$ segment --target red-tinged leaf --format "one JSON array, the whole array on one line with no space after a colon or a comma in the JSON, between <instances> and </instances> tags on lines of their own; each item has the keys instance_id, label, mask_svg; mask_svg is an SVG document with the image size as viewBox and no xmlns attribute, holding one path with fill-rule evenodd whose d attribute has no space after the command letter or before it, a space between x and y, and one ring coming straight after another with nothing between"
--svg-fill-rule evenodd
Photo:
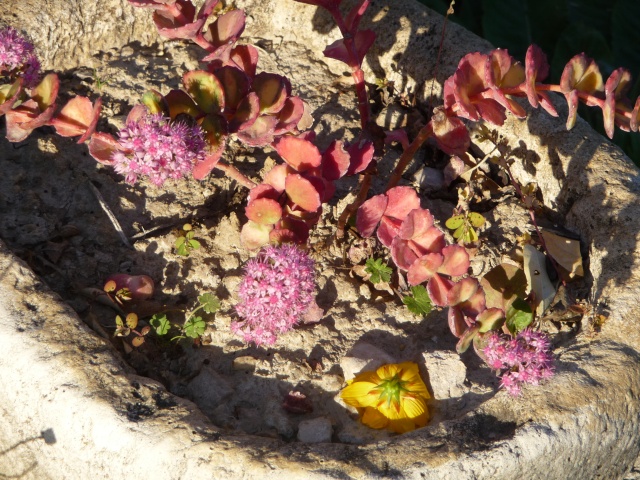
<instances>
[{"instance_id":1,"label":"red-tinged leaf","mask_svg":"<svg viewBox=\"0 0 640 480\"><path fill-rule=\"evenodd\" d=\"M407 276L407 280L410 285L417 285L429 280L437 271L442 264L444 256L439 253L429 253L419 258L410 265Z\"/></svg>"},{"instance_id":2,"label":"red-tinged leaf","mask_svg":"<svg viewBox=\"0 0 640 480\"><path fill-rule=\"evenodd\" d=\"M468 131L465 125L459 118L447 116L443 108L438 107L434 109L434 113L430 122L431 126L438 148L450 155L463 155L470 146L470 139Z\"/></svg>"},{"instance_id":3,"label":"red-tinged leaf","mask_svg":"<svg viewBox=\"0 0 640 480\"><path fill-rule=\"evenodd\" d=\"M165 99L158 91L152 89L144 93L141 100L146 107L147 111L151 114L162 114L165 116L169 116L169 108Z\"/></svg>"},{"instance_id":4,"label":"red-tinged leaf","mask_svg":"<svg viewBox=\"0 0 640 480\"><path fill-rule=\"evenodd\" d=\"M287 83L283 77L279 75L271 73L262 72L255 76L252 86L252 90L258 95L260 102L260 109L261 113L272 114L278 113L283 107L288 96L287 87Z\"/></svg>"},{"instance_id":5,"label":"red-tinged leaf","mask_svg":"<svg viewBox=\"0 0 640 480\"><path fill-rule=\"evenodd\" d=\"M263 183L256 186L249 191L248 200L249 203L255 200L260 199L267 199L278 200L280 193L272 186L266 183Z\"/></svg>"},{"instance_id":6,"label":"red-tinged leaf","mask_svg":"<svg viewBox=\"0 0 640 480\"><path fill-rule=\"evenodd\" d=\"M175 4L180 11L176 18L173 11L165 10L156 10L153 15L153 20L157 28L160 35L169 39L192 39L198 34L203 27L206 19L195 19L195 7L190 0L177 0Z\"/></svg>"},{"instance_id":7,"label":"red-tinged leaf","mask_svg":"<svg viewBox=\"0 0 640 480\"><path fill-rule=\"evenodd\" d=\"M471 277L467 277L455 283L448 292L447 297L447 301L448 305L458 305L470 299L475 294L479 287L479 283L477 279Z\"/></svg>"},{"instance_id":8,"label":"red-tinged leaf","mask_svg":"<svg viewBox=\"0 0 640 480\"><path fill-rule=\"evenodd\" d=\"M38 116L38 108L36 102L29 100L15 109L9 110L6 114L6 138L11 142L20 142L27 138L34 129L25 129L21 127L21 125L32 120Z\"/></svg>"},{"instance_id":9,"label":"red-tinged leaf","mask_svg":"<svg viewBox=\"0 0 640 480\"><path fill-rule=\"evenodd\" d=\"M371 1L372 0L360 0L360 3L355 5L351 10L345 19L345 23L346 27L349 32L353 32L357 31L360 22L363 16Z\"/></svg>"},{"instance_id":10,"label":"red-tinged leaf","mask_svg":"<svg viewBox=\"0 0 640 480\"><path fill-rule=\"evenodd\" d=\"M444 108L447 109L451 108L456 102L456 100L454 92L455 88L455 84L454 80L455 74L447 79L444 84L443 90Z\"/></svg>"},{"instance_id":11,"label":"red-tinged leaf","mask_svg":"<svg viewBox=\"0 0 640 480\"><path fill-rule=\"evenodd\" d=\"M326 57L338 60L352 67L357 67L361 64L366 54L375 41L375 33L370 30L361 30L356 33L354 38L357 58L353 58L346 46L344 39L340 39L334 42L325 49L323 53Z\"/></svg>"},{"instance_id":12,"label":"red-tinged leaf","mask_svg":"<svg viewBox=\"0 0 640 480\"><path fill-rule=\"evenodd\" d=\"M404 271L408 271L411 266L418 260L419 255L410 248L407 241L404 240L397 236L394 236L389 247L391 251L391 255L394 262L398 268Z\"/></svg>"},{"instance_id":13,"label":"red-tinged leaf","mask_svg":"<svg viewBox=\"0 0 640 480\"><path fill-rule=\"evenodd\" d=\"M490 308L483 311L477 316L476 321L479 326L479 333L485 333L491 330L497 329L500 325L505 317L504 311L498 308Z\"/></svg>"},{"instance_id":14,"label":"red-tinged leaf","mask_svg":"<svg viewBox=\"0 0 640 480\"><path fill-rule=\"evenodd\" d=\"M55 112L55 104L51 105L44 111L40 111L39 106L32 100L28 100L22 104L13 111L21 112L24 108L25 115L26 114L24 118L18 119L20 128L30 131L46 124L51 120Z\"/></svg>"},{"instance_id":15,"label":"red-tinged leaf","mask_svg":"<svg viewBox=\"0 0 640 480\"><path fill-rule=\"evenodd\" d=\"M469 317L474 318L480 313L486 309L486 304L485 295L483 290L481 286L479 286L474 294L467 300L457 305L461 308L461 309L465 316ZM477 279L473 278L476 282L477 284Z\"/></svg>"},{"instance_id":16,"label":"red-tinged leaf","mask_svg":"<svg viewBox=\"0 0 640 480\"><path fill-rule=\"evenodd\" d=\"M285 184L287 176L296 172L292 168L285 164L284 164L274 166L265 176L263 182L273 187L276 191L280 193L284 192L285 188Z\"/></svg>"},{"instance_id":17,"label":"red-tinged leaf","mask_svg":"<svg viewBox=\"0 0 640 480\"><path fill-rule=\"evenodd\" d=\"M275 146L276 150L280 156L284 159L286 163L299 172L303 172L312 168L318 167L321 164L322 158L318 149L314 144L306 140L296 137L286 136L278 140Z\"/></svg>"},{"instance_id":18,"label":"red-tinged leaf","mask_svg":"<svg viewBox=\"0 0 640 480\"><path fill-rule=\"evenodd\" d=\"M296 96L286 98L285 104L277 116L278 121L274 134L280 135L294 131L303 116L305 108L305 104L303 100Z\"/></svg>"},{"instance_id":19,"label":"red-tinged leaf","mask_svg":"<svg viewBox=\"0 0 640 480\"><path fill-rule=\"evenodd\" d=\"M479 332L479 326L475 326L468 329L464 332L456 346L456 351L460 354L465 352L469 347Z\"/></svg>"},{"instance_id":20,"label":"red-tinged leaf","mask_svg":"<svg viewBox=\"0 0 640 480\"><path fill-rule=\"evenodd\" d=\"M444 261L438 272L441 273L452 276L460 276L466 274L470 266L469 256L465 248L458 245L450 245L442 248L442 253L444 256Z\"/></svg>"},{"instance_id":21,"label":"red-tinged leaf","mask_svg":"<svg viewBox=\"0 0 640 480\"><path fill-rule=\"evenodd\" d=\"M467 329L467 325L464 319L464 316L459 308L455 306L451 306L448 310L447 315L449 328L452 333L456 338L460 338Z\"/></svg>"},{"instance_id":22,"label":"red-tinged leaf","mask_svg":"<svg viewBox=\"0 0 640 480\"><path fill-rule=\"evenodd\" d=\"M427 290L432 303L438 306L443 307L448 306L447 299L447 295L449 291L453 286L453 282L436 273L429 281L427 285Z\"/></svg>"},{"instance_id":23,"label":"red-tinged leaf","mask_svg":"<svg viewBox=\"0 0 640 480\"><path fill-rule=\"evenodd\" d=\"M399 219L383 215L377 230L377 237L380 242L388 248L391 248L392 243L396 237L398 237L399 230L402 223L403 222ZM415 255L419 256L418 254Z\"/></svg>"},{"instance_id":24,"label":"red-tinged leaf","mask_svg":"<svg viewBox=\"0 0 640 480\"><path fill-rule=\"evenodd\" d=\"M296 233L288 229L280 228L276 228L270 232L269 237L269 244L275 244L280 245L284 243L302 243Z\"/></svg>"},{"instance_id":25,"label":"red-tinged leaf","mask_svg":"<svg viewBox=\"0 0 640 480\"><path fill-rule=\"evenodd\" d=\"M249 220L242 228L240 236L243 246L248 249L251 250L257 249L269 243L269 234L273 229L273 225L261 225Z\"/></svg>"},{"instance_id":26,"label":"red-tinged leaf","mask_svg":"<svg viewBox=\"0 0 640 480\"><path fill-rule=\"evenodd\" d=\"M612 72L605 85L605 101L603 107L603 115L605 132L609 138L613 138L615 127L615 115L616 103L618 99L623 98L630 87L631 76L628 70L622 68L618 68Z\"/></svg>"},{"instance_id":27,"label":"red-tinged leaf","mask_svg":"<svg viewBox=\"0 0 640 480\"><path fill-rule=\"evenodd\" d=\"M409 141L406 130L404 128L400 128L392 131L385 132L385 144L391 144L397 142L401 144L404 151L409 147Z\"/></svg>"},{"instance_id":28,"label":"red-tinged leaf","mask_svg":"<svg viewBox=\"0 0 640 480\"><path fill-rule=\"evenodd\" d=\"M50 123L56 130L58 134L64 137L71 137L84 134L93 119L94 113L94 109L90 100L86 97L76 96L67 102L60 112L52 119Z\"/></svg>"},{"instance_id":29,"label":"red-tinged leaf","mask_svg":"<svg viewBox=\"0 0 640 480\"><path fill-rule=\"evenodd\" d=\"M412 239L408 243L411 249L419 256L432 252L441 252L447 243L443 232L437 227L434 226L429 228L419 236Z\"/></svg>"},{"instance_id":30,"label":"red-tinged leaf","mask_svg":"<svg viewBox=\"0 0 640 480\"><path fill-rule=\"evenodd\" d=\"M311 182L307 179L298 174L291 174L293 175L288 175L285 181L285 190L289 198L299 207L305 211L310 212L315 212L320 208L321 204L320 194Z\"/></svg>"},{"instance_id":31,"label":"red-tinged leaf","mask_svg":"<svg viewBox=\"0 0 640 480\"><path fill-rule=\"evenodd\" d=\"M402 223L399 232L400 239L409 240L421 236L430 228L434 225L434 218L428 209L417 208L410 211Z\"/></svg>"},{"instance_id":32,"label":"red-tinged leaf","mask_svg":"<svg viewBox=\"0 0 640 480\"><path fill-rule=\"evenodd\" d=\"M200 70L187 72L183 77L183 84L187 92L195 101L200 110L206 113L217 113L225 109L225 92L219 80L211 73Z\"/></svg>"},{"instance_id":33,"label":"red-tinged leaf","mask_svg":"<svg viewBox=\"0 0 640 480\"><path fill-rule=\"evenodd\" d=\"M579 95L577 90L573 90L568 93L564 94L568 104L568 114L566 122L566 126L567 130L572 129L575 125L577 117L577 113L579 104Z\"/></svg>"},{"instance_id":34,"label":"red-tinged leaf","mask_svg":"<svg viewBox=\"0 0 640 480\"><path fill-rule=\"evenodd\" d=\"M226 66L217 69L214 73L220 84L224 94L224 109L229 112L233 113L237 109L241 102L248 94L250 87L250 81L247 75L241 69L231 66Z\"/></svg>"},{"instance_id":35,"label":"red-tinged leaf","mask_svg":"<svg viewBox=\"0 0 640 480\"><path fill-rule=\"evenodd\" d=\"M113 274L108 277L105 282L105 285L111 281L115 282L116 286L114 291L117 292L122 289L129 289L131 296L131 300L135 302L145 300L149 298L153 295L155 286L152 278L146 275Z\"/></svg>"},{"instance_id":36,"label":"red-tinged leaf","mask_svg":"<svg viewBox=\"0 0 640 480\"><path fill-rule=\"evenodd\" d=\"M233 43L237 40L244 30L245 26L245 13L241 10L237 9L228 12L217 18L209 27L204 36L207 41L216 47Z\"/></svg>"},{"instance_id":37,"label":"red-tinged leaf","mask_svg":"<svg viewBox=\"0 0 640 480\"><path fill-rule=\"evenodd\" d=\"M487 85L493 88L498 88L502 86L502 81L511 68L513 60L507 50L498 48L490 52L487 58L487 64L485 67L485 81Z\"/></svg>"},{"instance_id":38,"label":"red-tinged leaf","mask_svg":"<svg viewBox=\"0 0 640 480\"><path fill-rule=\"evenodd\" d=\"M127 0L132 6L142 8L163 9L167 9L166 4L171 4L175 2L175 0Z\"/></svg>"},{"instance_id":39,"label":"red-tinged leaf","mask_svg":"<svg viewBox=\"0 0 640 480\"><path fill-rule=\"evenodd\" d=\"M200 61L203 63L209 63L209 69L214 70L223 66L227 65L231 63L231 53L233 49L233 44L232 43L224 45L218 47L212 52L206 56Z\"/></svg>"},{"instance_id":40,"label":"red-tinged leaf","mask_svg":"<svg viewBox=\"0 0 640 480\"><path fill-rule=\"evenodd\" d=\"M386 194L389 200L387 207L384 213L385 216L396 218L403 220L411 211L420 207L420 201L416 192L412 187L400 186L388 190Z\"/></svg>"},{"instance_id":41,"label":"red-tinged leaf","mask_svg":"<svg viewBox=\"0 0 640 480\"><path fill-rule=\"evenodd\" d=\"M112 154L118 150L119 150L119 142L110 134L106 133L96 132L91 137L88 146L90 155L98 162L107 165L113 165Z\"/></svg>"},{"instance_id":42,"label":"red-tinged leaf","mask_svg":"<svg viewBox=\"0 0 640 480\"><path fill-rule=\"evenodd\" d=\"M255 75L259 56L258 51L253 45L237 45L230 52L230 60L237 66L246 73L249 78L253 78Z\"/></svg>"},{"instance_id":43,"label":"red-tinged leaf","mask_svg":"<svg viewBox=\"0 0 640 480\"><path fill-rule=\"evenodd\" d=\"M227 139L226 130L226 122L222 116L210 114L203 119L200 125L204 132L204 136L207 146L207 153L204 159L196 163L192 172L194 179L199 180L203 180L215 167L220 160L226 146Z\"/></svg>"},{"instance_id":44,"label":"red-tinged leaf","mask_svg":"<svg viewBox=\"0 0 640 480\"><path fill-rule=\"evenodd\" d=\"M304 244L306 243L309 237L310 228L308 224L304 221L293 218L289 216L284 216L280 223L279 228L288 230L293 233L294 236L293 243Z\"/></svg>"},{"instance_id":45,"label":"red-tinged leaf","mask_svg":"<svg viewBox=\"0 0 640 480\"><path fill-rule=\"evenodd\" d=\"M205 21L210 14L211 14L218 3L219 0L205 0L205 1L198 12L197 18L200 19L205 19Z\"/></svg>"},{"instance_id":46,"label":"red-tinged leaf","mask_svg":"<svg viewBox=\"0 0 640 480\"><path fill-rule=\"evenodd\" d=\"M464 161L458 156L452 156L443 171L444 177L444 183L447 187L463 173L466 169L466 165Z\"/></svg>"},{"instance_id":47,"label":"red-tinged leaf","mask_svg":"<svg viewBox=\"0 0 640 480\"><path fill-rule=\"evenodd\" d=\"M322 175L328 180L337 180L346 174L350 164L350 156L345 149L342 141L338 140L334 140L322 154Z\"/></svg>"},{"instance_id":48,"label":"red-tinged leaf","mask_svg":"<svg viewBox=\"0 0 640 480\"><path fill-rule=\"evenodd\" d=\"M32 91L31 97L38 105L41 111L44 111L54 104L58 95L60 82L56 74L51 73L45 76L37 86Z\"/></svg>"},{"instance_id":49,"label":"red-tinged leaf","mask_svg":"<svg viewBox=\"0 0 640 480\"><path fill-rule=\"evenodd\" d=\"M551 100L549 96L546 92L538 92L539 103L546 112L552 116L557 117L559 116L556 109Z\"/></svg>"},{"instance_id":50,"label":"red-tinged leaf","mask_svg":"<svg viewBox=\"0 0 640 480\"><path fill-rule=\"evenodd\" d=\"M247 145L252 146L264 146L273 142L275 127L277 123L277 119L274 117L266 115L261 115L247 128L237 132L236 135L238 139Z\"/></svg>"},{"instance_id":51,"label":"red-tinged leaf","mask_svg":"<svg viewBox=\"0 0 640 480\"><path fill-rule=\"evenodd\" d=\"M538 93L536 90L536 82L542 81L547 77L549 70L549 66L544 52L536 45L531 45L527 51L525 59L525 74L526 78L525 83L525 90L530 104L535 108L537 108L539 103L538 98Z\"/></svg>"},{"instance_id":52,"label":"red-tinged leaf","mask_svg":"<svg viewBox=\"0 0 640 480\"><path fill-rule=\"evenodd\" d=\"M7 113L13 106L18 99L19 96L22 91L22 78L20 78L12 84L8 84L0 86L0 116Z\"/></svg>"},{"instance_id":53,"label":"red-tinged leaf","mask_svg":"<svg viewBox=\"0 0 640 480\"><path fill-rule=\"evenodd\" d=\"M184 113L194 118L199 117L202 113L192 98L183 90L171 90L165 97L169 110L169 115L171 119L175 119L179 115Z\"/></svg>"},{"instance_id":54,"label":"red-tinged leaf","mask_svg":"<svg viewBox=\"0 0 640 480\"><path fill-rule=\"evenodd\" d=\"M630 130L634 132L638 132L638 126L640 118L640 98L639 96L636 100L633 111L632 112L630 122Z\"/></svg>"},{"instance_id":55,"label":"red-tinged leaf","mask_svg":"<svg viewBox=\"0 0 640 480\"><path fill-rule=\"evenodd\" d=\"M143 117L147 115L149 111L145 105L137 104L130 111L125 121L126 124L132 123L136 123Z\"/></svg>"},{"instance_id":56,"label":"red-tinged leaf","mask_svg":"<svg viewBox=\"0 0 640 480\"><path fill-rule=\"evenodd\" d=\"M265 198L259 198L249 202L245 210L248 219L258 224L265 225L272 225L277 223L282 216L282 209L279 203L273 199Z\"/></svg>"},{"instance_id":57,"label":"red-tinged leaf","mask_svg":"<svg viewBox=\"0 0 640 480\"><path fill-rule=\"evenodd\" d=\"M457 69L453 76L453 92L456 102L460 109L459 115L474 121L480 120L478 112L474 104L474 98L490 87L485 82L485 70L487 63L487 55L476 52L465 55L460 61Z\"/></svg>"},{"instance_id":58,"label":"red-tinged leaf","mask_svg":"<svg viewBox=\"0 0 640 480\"><path fill-rule=\"evenodd\" d=\"M479 115L482 119L496 126L502 126L506 120L505 107L503 106L495 100L490 98L480 98L475 101L474 104Z\"/></svg>"},{"instance_id":59,"label":"red-tinged leaf","mask_svg":"<svg viewBox=\"0 0 640 480\"><path fill-rule=\"evenodd\" d=\"M356 218L356 227L359 233L364 237L371 237L381 220L388 203L388 198L384 193L370 198L359 207Z\"/></svg>"},{"instance_id":60,"label":"red-tinged leaf","mask_svg":"<svg viewBox=\"0 0 640 480\"><path fill-rule=\"evenodd\" d=\"M95 131L98 123L102 106L102 100L100 96L94 104L92 114L92 118L86 130L82 136L78 139L77 143L80 144L84 143Z\"/></svg>"},{"instance_id":61,"label":"red-tinged leaf","mask_svg":"<svg viewBox=\"0 0 640 480\"><path fill-rule=\"evenodd\" d=\"M566 65L563 71L560 82L560 86L564 94L569 93L574 90L585 93L590 94L597 92L602 92L604 89L604 84L602 76L596 63L593 59L588 58L583 52L573 57Z\"/></svg>"},{"instance_id":62,"label":"red-tinged leaf","mask_svg":"<svg viewBox=\"0 0 640 480\"><path fill-rule=\"evenodd\" d=\"M229 121L229 132L236 132L249 129L259 117L260 113L258 96L253 92L251 92L241 101L234 115Z\"/></svg>"},{"instance_id":63,"label":"red-tinged leaf","mask_svg":"<svg viewBox=\"0 0 640 480\"><path fill-rule=\"evenodd\" d=\"M374 153L374 147L372 141L360 139L359 141L351 145L347 149L351 159L347 175L352 175L363 172L369 165L373 159Z\"/></svg>"}]
</instances>

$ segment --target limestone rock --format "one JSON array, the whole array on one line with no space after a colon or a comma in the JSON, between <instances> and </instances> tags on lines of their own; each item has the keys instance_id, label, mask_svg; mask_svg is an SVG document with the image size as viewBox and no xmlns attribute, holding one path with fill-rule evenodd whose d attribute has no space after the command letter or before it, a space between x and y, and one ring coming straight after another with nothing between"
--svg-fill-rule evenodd
<instances>
[{"instance_id":1,"label":"limestone rock","mask_svg":"<svg viewBox=\"0 0 640 480\"><path fill-rule=\"evenodd\" d=\"M331 441L332 431L332 425L329 419L322 417L317 418L300 422L297 435L298 441L306 443L327 443Z\"/></svg>"}]
</instances>

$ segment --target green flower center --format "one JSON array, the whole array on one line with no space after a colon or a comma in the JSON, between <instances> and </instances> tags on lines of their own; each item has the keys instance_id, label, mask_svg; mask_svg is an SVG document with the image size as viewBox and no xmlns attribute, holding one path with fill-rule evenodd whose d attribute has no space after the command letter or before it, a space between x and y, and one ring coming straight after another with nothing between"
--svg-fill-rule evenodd
<instances>
[{"instance_id":1,"label":"green flower center","mask_svg":"<svg viewBox=\"0 0 640 480\"><path fill-rule=\"evenodd\" d=\"M377 388L380 392L378 400L386 402L388 408L390 408L391 402L393 402L398 405L400 404L400 399L403 393L409 391L405 385L410 382L401 380L399 372L390 379L386 379L381 382Z\"/></svg>"}]
</instances>

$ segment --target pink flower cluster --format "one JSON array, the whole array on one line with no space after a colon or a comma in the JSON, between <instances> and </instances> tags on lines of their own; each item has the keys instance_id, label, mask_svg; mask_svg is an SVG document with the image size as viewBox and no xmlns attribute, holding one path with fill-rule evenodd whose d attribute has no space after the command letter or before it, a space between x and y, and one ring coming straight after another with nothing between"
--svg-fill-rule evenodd
<instances>
[{"instance_id":1,"label":"pink flower cluster","mask_svg":"<svg viewBox=\"0 0 640 480\"><path fill-rule=\"evenodd\" d=\"M0 76L7 74L11 77L18 76L22 76L25 86L30 88L36 85L39 79L40 69L40 63L33 52L34 46L16 30L12 27L0 28Z\"/></svg>"},{"instance_id":2,"label":"pink flower cluster","mask_svg":"<svg viewBox=\"0 0 640 480\"><path fill-rule=\"evenodd\" d=\"M234 333L242 335L246 342L253 342L257 345L275 343L278 334L288 331L298 322L313 303L315 284L314 262L305 252L290 243L279 246L266 246L256 258L249 261L245 267L245 275L241 283L239 291L240 302L236 307L236 311L243 321L231 323L231 328Z\"/></svg>"},{"instance_id":3,"label":"pink flower cluster","mask_svg":"<svg viewBox=\"0 0 640 480\"><path fill-rule=\"evenodd\" d=\"M501 372L501 386L513 396L519 396L522 384L527 383L537 386L541 380L551 377L554 372L553 359L550 342L546 334L525 329L514 338L504 337L495 332L491 332L488 336L487 343L483 351L488 365L492 368Z\"/></svg>"},{"instance_id":4,"label":"pink flower cluster","mask_svg":"<svg viewBox=\"0 0 640 480\"><path fill-rule=\"evenodd\" d=\"M177 121L173 122L160 114L146 114L134 121L130 121L119 133L119 148L112 156L113 165L116 172L125 175L127 183L135 183L140 175L148 176L153 184L160 186L169 178L178 179L191 173L196 163L204 159L205 155L205 144L203 130L197 125L190 126L182 122Z\"/></svg>"}]
</instances>

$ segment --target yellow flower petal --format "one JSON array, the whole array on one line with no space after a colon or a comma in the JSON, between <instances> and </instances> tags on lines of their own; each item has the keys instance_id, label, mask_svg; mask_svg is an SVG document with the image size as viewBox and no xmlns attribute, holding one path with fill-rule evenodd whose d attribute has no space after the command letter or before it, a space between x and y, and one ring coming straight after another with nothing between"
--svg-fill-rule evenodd
<instances>
[{"instance_id":1,"label":"yellow flower petal","mask_svg":"<svg viewBox=\"0 0 640 480\"><path fill-rule=\"evenodd\" d=\"M389 424L389 420L377 410L375 408L367 407L364 412L361 418L361 422L366 425L372 428L376 429L380 429L385 428Z\"/></svg>"},{"instance_id":2,"label":"yellow flower petal","mask_svg":"<svg viewBox=\"0 0 640 480\"><path fill-rule=\"evenodd\" d=\"M355 381L343 389L341 393L341 397L346 404L356 407L364 407L373 406L378 401L379 393L376 389L378 384L368 382Z\"/></svg>"},{"instance_id":3,"label":"yellow flower petal","mask_svg":"<svg viewBox=\"0 0 640 480\"><path fill-rule=\"evenodd\" d=\"M389 420L388 427L393 431L397 433L404 433L415 430L416 426L413 420L407 419L399 419L395 420Z\"/></svg>"},{"instance_id":4,"label":"yellow flower petal","mask_svg":"<svg viewBox=\"0 0 640 480\"><path fill-rule=\"evenodd\" d=\"M409 395L402 396L402 409L405 416L412 419L418 417L427 411L426 401L421 397Z\"/></svg>"}]
</instances>

